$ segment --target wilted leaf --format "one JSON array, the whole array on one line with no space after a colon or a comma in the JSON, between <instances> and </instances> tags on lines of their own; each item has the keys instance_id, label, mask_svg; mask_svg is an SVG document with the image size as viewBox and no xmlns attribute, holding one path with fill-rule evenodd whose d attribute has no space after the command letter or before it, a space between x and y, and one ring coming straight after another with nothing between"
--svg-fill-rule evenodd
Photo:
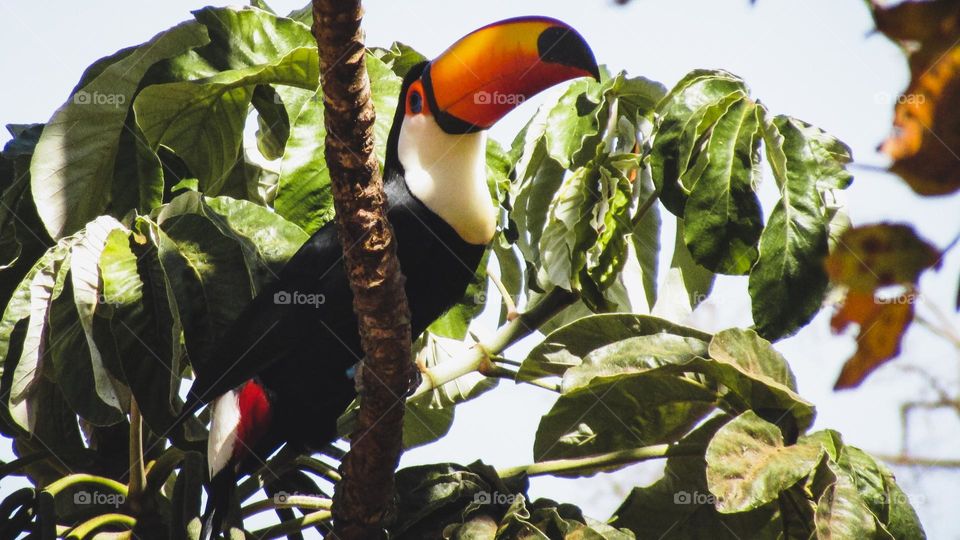
<instances>
[{"instance_id":1,"label":"wilted leaf","mask_svg":"<svg viewBox=\"0 0 960 540\"><path fill-rule=\"evenodd\" d=\"M852 480L848 475L838 470L834 472L836 480L819 499L815 514L815 523L817 531L817 538L827 540L855 538L872 538L876 531L876 519L863 500Z\"/></svg>"},{"instance_id":2,"label":"wilted leaf","mask_svg":"<svg viewBox=\"0 0 960 540\"><path fill-rule=\"evenodd\" d=\"M939 266L941 254L936 248L917 236L911 226L899 224L876 224L850 229L841 236L837 246L827 259L825 265L831 281L848 287L853 291L863 293L872 292L879 288L892 285L912 285L917 283L920 274L926 269Z\"/></svg>"},{"instance_id":3,"label":"wilted leaf","mask_svg":"<svg viewBox=\"0 0 960 540\"><path fill-rule=\"evenodd\" d=\"M952 193L960 189L960 167L955 156L960 145L960 135L955 128L959 119L955 105L960 98L960 44L960 7L954 2L947 0L932 1L907 1L887 7L872 0L871 7L878 29L900 45L908 52L911 80L903 95L898 97L895 107L894 132L881 146L881 150L894 159L891 170L903 177L916 192L922 195L939 195Z\"/></svg>"},{"instance_id":4,"label":"wilted leaf","mask_svg":"<svg viewBox=\"0 0 960 540\"><path fill-rule=\"evenodd\" d=\"M913 319L916 293L912 292L891 298L878 298L871 294L866 294L851 290L847 295L843 304L831 320L831 325L835 333L841 332L851 323L857 323L860 329L857 339L857 351L845 364L835 385L835 389L843 389L856 387L873 371L881 365L899 354L902 338Z\"/></svg>"},{"instance_id":5,"label":"wilted leaf","mask_svg":"<svg viewBox=\"0 0 960 540\"><path fill-rule=\"evenodd\" d=\"M754 330L728 329L715 334L709 345L709 356L716 360L738 365L748 372L765 376L787 387L793 392L797 391L795 377L785 359L770 343L762 338Z\"/></svg>"},{"instance_id":6,"label":"wilted leaf","mask_svg":"<svg viewBox=\"0 0 960 540\"><path fill-rule=\"evenodd\" d=\"M720 429L710 443L706 451L707 481L711 493L717 496L716 508L721 512L732 513L745 511L760 507L776 499L778 495L809 474L820 460L824 451L819 445L802 443L789 446L784 445L782 433L776 426L760 418L753 411L747 411Z\"/></svg>"}]
</instances>

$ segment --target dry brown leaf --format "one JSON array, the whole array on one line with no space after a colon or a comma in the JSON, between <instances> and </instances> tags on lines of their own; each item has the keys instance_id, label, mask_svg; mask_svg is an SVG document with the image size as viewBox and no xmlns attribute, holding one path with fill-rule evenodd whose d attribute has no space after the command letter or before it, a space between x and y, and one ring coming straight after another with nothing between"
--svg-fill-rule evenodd
<instances>
[{"instance_id":1,"label":"dry brown leaf","mask_svg":"<svg viewBox=\"0 0 960 540\"><path fill-rule=\"evenodd\" d=\"M835 333L840 333L853 323L858 324L860 329L857 339L857 351L845 364L835 384L835 390L857 387L873 371L899 354L903 336L913 319L916 294L913 290L893 298L880 299L871 294L850 290L847 295L843 304L831 320L831 327Z\"/></svg>"},{"instance_id":2,"label":"dry brown leaf","mask_svg":"<svg viewBox=\"0 0 960 540\"><path fill-rule=\"evenodd\" d=\"M910 1L883 8L871 1L874 19L878 30L902 45L909 58L911 83L895 105L894 132L879 148L895 160L890 169L901 177L920 195L940 195L952 193L960 189L960 0Z\"/></svg>"}]
</instances>

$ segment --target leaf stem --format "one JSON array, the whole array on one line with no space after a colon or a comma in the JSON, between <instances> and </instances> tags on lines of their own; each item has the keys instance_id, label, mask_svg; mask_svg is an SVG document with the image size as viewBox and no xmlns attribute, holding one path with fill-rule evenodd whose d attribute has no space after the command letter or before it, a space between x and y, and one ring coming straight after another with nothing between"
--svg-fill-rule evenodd
<instances>
[{"instance_id":1,"label":"leaf stem","mask_svg":"<svg viewBox=\"0 0 960 540\"><path fill-rule=\"evenodd\" d=\"M136 520L132 517L124 514L114 513L109 513L96 516L82 523L71 530L65 537L69 539L85 539L98 529L110 525L122 525L130 528L134 527Z\"/></svg>"},{"instance_id":2,"label":"leaf stem","mask_svg":"<svg viewBox=\"0 0 960 540\"><path fill-rule=\"evenodd\" d=\"M263 540L268 540L282 537L292 533L295 533L316 525L331 521L332 515L330 511L324 510L320 510L305 515L297 519L285 521L281 523L252 532L250 536Z\"/></svg>"},{"instance_id":3,"label":"leaf stem","mask_svg":"<svg viewBox=\"0 0 960 540\"><path fill-rule=\"evenodd\" d=\"M129 473L127 501L131 510L135 514L139 513L142 493L146 484L146 475L144 465L142 435L142 420L140 411L135 398L131 395L130 402L129 456Z\"/></svg>"},{"instance_id":4,"label":"leaf stem","mask_svg":"<svg viewBox=\"0 0 960 540\"><path fill-rule=\"evenodd\" d=\"M128 495L127 486L112 479L90 474L82 473L78 473L63 477L49 484L44 490L55 496L63 490L77 484L93 484L102 486L125 497Z\"/></svg>"},{"instance_id":5,"label":"leaf stem","mask_svg":"<svg viewBox=\"0 0 960 540\"><path fill-rule=\"evenodd\" d=\"M563 474L568 475L587 475L624 465L632 464L653 459L659 459L676 456L701 456L705 450L701 447L687 444L662 444L595 455L583 458L552 460L498 470L500 478L508 478L521 475L534 476Z\"/></svg>"},{"instance_id":6,"label":"leaf stem","mask_svg":"<svg viewBox=\"0 0 960 540\"><path fill-rule=\"evenodd\" d=\"M284 508L298 508L308 510L330 510L332 506L332 500L325 497L321 497L302 495L288 495L283 502L278 501L275 497L257 501L245 507L241 510L241 514L244 519L261 512L273 509Z\"/></svg>"}]
</instances>

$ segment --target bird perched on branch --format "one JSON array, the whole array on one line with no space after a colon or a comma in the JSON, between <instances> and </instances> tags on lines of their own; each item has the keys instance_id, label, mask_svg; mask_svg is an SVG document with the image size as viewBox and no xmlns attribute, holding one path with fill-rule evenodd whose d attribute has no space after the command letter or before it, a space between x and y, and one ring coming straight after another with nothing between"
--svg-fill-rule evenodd
<instances>
[{"instance_id":1,"label":"bird perched on branch","mask_svg":"<svg viewBox=\"0 0 960 540\"><path fill-rule=\"evenodd\" d=\"M389 219L395 235L415 337L461 298L496 230L497 213L486 182L486 130L529 97L560 82L584 76L600 78L593 53L580 35L567 24L546 17L524 17L492 23L463 37L435 59L412 67L403 81L397 109L387 143L384 177ZM303 450L317 449L336 439L336 420L356 395L350 371L362 355L351 289L342 263L343 253L333 221L316 232L287 263L276 281L262 289L221 338L213 356L200 364L180 419L185 419L206 403L212 403L208 453L211 493L204 519L203 539L219 534L239 475L248 474L284 443Z\"/></svg>"}]
</instances>

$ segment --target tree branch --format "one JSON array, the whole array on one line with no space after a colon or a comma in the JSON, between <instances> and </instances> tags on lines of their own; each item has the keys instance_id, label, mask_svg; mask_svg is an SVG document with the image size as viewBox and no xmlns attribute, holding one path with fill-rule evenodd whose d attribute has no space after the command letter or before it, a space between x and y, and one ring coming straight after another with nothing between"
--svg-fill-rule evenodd
<instances>
[{"instance_id":1,"label":"tree branch","mask_svg":"<svg viewBox=\"0 0 960 540\"><path fill-rule=\"evenodd\" d=\"M338 234L345 253L344 261L354 300L364 355L364 369L360 370L361 405L356 429L352 435L351 449L340 466L344 480L336 488L333 507L336 537L342 539L372 539L385 537L384 529L392 512L394 493L394 474L402 449L403 395L416 374L411 358L410 317L392 229L386 217L386 203L379 166L374 153L373 127L375 118L366 66L361 27L362 13L360 0L313 0L313 32L318 45L326 126L325 156L331 179Z\"/></svg>"}]
</instances>

